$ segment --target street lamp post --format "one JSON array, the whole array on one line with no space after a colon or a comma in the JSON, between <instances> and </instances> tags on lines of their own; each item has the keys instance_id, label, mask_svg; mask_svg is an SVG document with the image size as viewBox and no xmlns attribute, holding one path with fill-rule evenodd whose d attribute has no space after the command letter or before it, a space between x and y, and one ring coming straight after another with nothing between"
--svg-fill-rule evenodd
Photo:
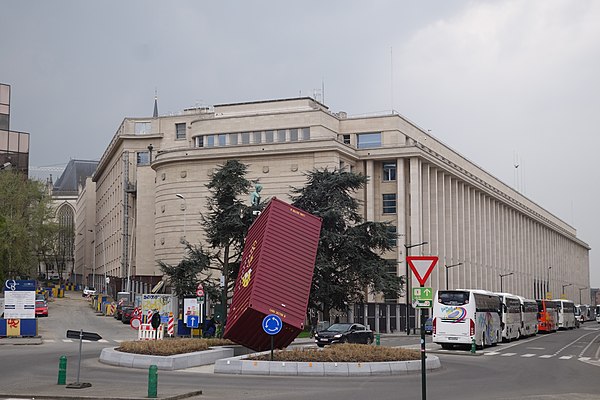
<instances>
[{"instance_id":1,"label":"street lamp post","mask_svg":"<svg viewBox=\"0 0 600 400\"><path fill-rule=\"evenodd\" d=\"M187 226L187 205L186 198L181 194L176 194L175 196L178 198L182 199L184 203L184 233L183 238L181 241L181 243L185 243L187 240L186 232Z\"/></svg>"},{"instance_id":2,"label":"street lamp post","mask_svg":"<svg viewBox=\"0 0 600 400\"><path fill-rule=\"evenodd\" d=\"M410 306L409 298L410 288L410 282L408 258L409 254L409 249L420 246L428 244L428 242L423 242L418 244L412 245L404 244L406 255L405 253L406 283L406 289L405 293L406 303L406 334L409 335L410 333L410 318L409 314Z\"/></svg>"},{"instance_id":3,"label":"street lamp post","mask_svg":"<svg viewBox=\"0 0 600 400\"><path fill-rule=\"evenodd\" d=\"M568 284L562 285L562 287L561 292L562 296L566 298L566 296L564 292L565 288L566 287L574 285L571 283Z\"/></svg>"},{"instance_id":4,"label":"street lamp post","mask_svg":"<svg viewBox=\"0 0 600 400\"><path fill-rule=\"evenodd\" d=\"M95 248L96 238L96 234L94 230L90 229L88 229L88 231L94 233L94 238L91 243L92 243L93 255L93 260L92 277L92 281L91 285L92 287L96 287L95 284L95 278L96 258L96 252Z\"/></svg>"},{"instance_id":5,"label":"street lamp post","mask_svg":"<svg viewBox=\"0 0 600 400\"><path fill-rule=\"evenodd\" d=\"M459 262L459 263L451 265L444 265L445 269L445 274L446 290L447 290L449 285L448 282L448 269L462 265L464 264L461 262Z\"/></svg>"},{"instance_id":6,"label":"street lamp post","mask_svg":"<svg viewBox=\"0 0 600 400\"><path fill-rule=\"evenodd\" d=\"M544 298L549 299L547 298L552 296L549 296L550 290L550 271L552 268L552 266L548 266L548 276L546 292Z\"/></svg>"},{"instance_id":7,"label":"street lamp post","mask_svg":"<svg viewBox=\"0 0 600 400\"><path fill-rule=\"evenodd\" d=\"M106 294L108 293L107 286L108 282L107 281L107 274L106 255L105 238L103 229L101 229L101 238L103 249L103 254L104 274L104 293Z\"/></svg>"},{"instance_id":8,"label":"street lamp post","mask_svg":"<svg viewBox=\"0 0 600 400\"><path fill-rule=\"evenodd\" d=\"M580 299L579 304L582 304L582 299L581 294L582 290L585 290L589 288L585 287L583 288L579 288L579 297Z\"/></svg>"},{"instance_id":9,"label":"street lamp post","mask_svg":"<svg viewBox=\"0 0 600 400\"><path fill-rule=\"evenodd\" d=\"M500 280L500 292L503 293L503 277L509 276L514 274L512 271L511 273L503 274L499 274Z\"/></svg>"}]
</instances>

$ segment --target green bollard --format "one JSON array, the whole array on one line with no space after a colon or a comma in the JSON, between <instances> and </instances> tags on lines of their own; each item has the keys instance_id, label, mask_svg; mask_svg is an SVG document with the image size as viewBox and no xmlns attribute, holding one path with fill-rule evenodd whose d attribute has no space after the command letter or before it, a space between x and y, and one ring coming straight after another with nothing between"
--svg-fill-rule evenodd
<instances>
[{"instance_id":1,"label":"green bollard","mask_svg":"<svg viewBox=\"0 0 600 400\"><path fill-rule=\"evenodd\" d=\"M470 354L475 354L476 352L476 342L474 337L472 340L471 348L470 352L472 353Z\"/></svg>"},{"instance_id":2,"label":"green bollard","mask_svg":"<svg viewBox=\"0 0 600 400\"><path fill-rule=\"evenodd\" d=\"M66 381L67 363L67 357L63 355L63 356L60 357L59 362L58 382L56 383L59 385L66 385Z\"/></svg>"},{"instance_id":3,"label":"green bollard","mask_svg":"<svg viewBox=\"0 0 600 400\"><path fill-rule=\"evenodd\" d=\"M157 371L158 369L156 365L152 365L149 367L148 386L148 398L157 398L157 386L158 380Z\"/></svg>"},{"instance_id":4,"label":"green bollard","mask_svg":"<svg viewBox=\"0 0 600 400\"><path fill-rule=\"evenodd\" d=\"M380 346L380 333L376 333L375 337L376 339L376 346Z\"/></svg>"}]
</instances>

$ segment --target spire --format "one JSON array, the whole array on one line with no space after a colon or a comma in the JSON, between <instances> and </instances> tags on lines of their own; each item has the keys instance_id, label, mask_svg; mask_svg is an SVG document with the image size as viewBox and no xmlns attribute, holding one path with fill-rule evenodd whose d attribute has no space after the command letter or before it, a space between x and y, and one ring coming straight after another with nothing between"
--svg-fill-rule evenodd
<instances>
[{"instance_id":1,"label":"spire","mask_svg":"<svg viewBox=\"0 0 600 400\"><path fill-rule=\"evenodd\" d=\"M153 113L153 117L156 118L158 117L158 109L157 96L157 92L155 88L154 110Z\"/></svg>"}]
</instances>

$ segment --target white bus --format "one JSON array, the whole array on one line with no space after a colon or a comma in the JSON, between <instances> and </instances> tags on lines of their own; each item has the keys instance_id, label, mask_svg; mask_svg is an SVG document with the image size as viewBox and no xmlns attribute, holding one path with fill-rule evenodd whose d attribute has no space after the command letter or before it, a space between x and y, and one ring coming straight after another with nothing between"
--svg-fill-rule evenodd
<instances>
[{"instance_id":1,"label":"white bus","mask_svg":"<svg viewBox=\"0 0 600 400\"><path fill-rule=\"evenodd\" d=\"M600 305L597 305L596 308L596 322L600 323Z\"/></svg>"},{"instance_id":2,"label":"white bus","mask_svg":"<svg viewBox=\"0 0 600 400\"><path fill-rule=\"evenodd\" d=\"M508 342L514 339L519 339L520 335L521 321L521 303L518 297L509 293L495 293L499 296L502 303L501 314L502 340Z\"/></svg>"},{"instance_id":3,"label":"white bus","mask_svg":"<svg viewBox=\"0 0 600 400\"><path fill-rule=\"evenodd\" d=\"M491 345L495 345L502 340L501 316L501 302L499 296L491 292L480 290L462 289L456 290L440 290L436 292L433 308L432 338L433 342L439 344L446 349L457 345L470 346L474 338L476 346L480 348Z\"/></svg>"},{"instance_id":4,"label":"white bus","mask_svg":"<svg viewBox=\"0 0 600 400\"><path fill-rule=\"evenodd\" d=\"M581 323L588 321L588 310L589 306L587 305L581 305L581 304L576 306L576 312L575 310L576 317L579 321Z\"/></svg>"},{"instance_id":5,"label":"white bus","mask_svg":"<svg viewBox=\"0 0 600 400\"><path fill-rule=\"evenodd\" d=\"M575 306L573 302L568 300L560 299L552 300L557 304L558 317L558 321L557 325L558 329L571 329L575 328Z\"/></svg>"},{"instance_id":6,"label":"white bus","mask_svg":"<svg viewBox=\"0 0 600 400\"><path fill-rule=\"evenodd\" d=\"M538 331L538 319L537 315L538 311L538 306L536 300L528 299L518 296L521 304L521 322L520 335L524 337L529 336L536 335Z\"/></svg>"}]
</instances>

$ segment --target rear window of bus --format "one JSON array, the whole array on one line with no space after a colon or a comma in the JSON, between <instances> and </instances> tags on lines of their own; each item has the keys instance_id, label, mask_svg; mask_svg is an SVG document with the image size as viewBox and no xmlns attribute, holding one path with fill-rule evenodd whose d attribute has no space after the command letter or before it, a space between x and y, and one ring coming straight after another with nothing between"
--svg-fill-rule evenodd
<instances>
[{"instance_id":1,"label":"rear window of bus","mask_svg":"<svg viewBox=\"0 0 600 400\"><path fill-rule=\"evenodd\" d=\"M438 293L438 302L441 304L451 306L461 306L469 303L469 293L461 291L442 291Z\"/></svg>"}]
</instances>

